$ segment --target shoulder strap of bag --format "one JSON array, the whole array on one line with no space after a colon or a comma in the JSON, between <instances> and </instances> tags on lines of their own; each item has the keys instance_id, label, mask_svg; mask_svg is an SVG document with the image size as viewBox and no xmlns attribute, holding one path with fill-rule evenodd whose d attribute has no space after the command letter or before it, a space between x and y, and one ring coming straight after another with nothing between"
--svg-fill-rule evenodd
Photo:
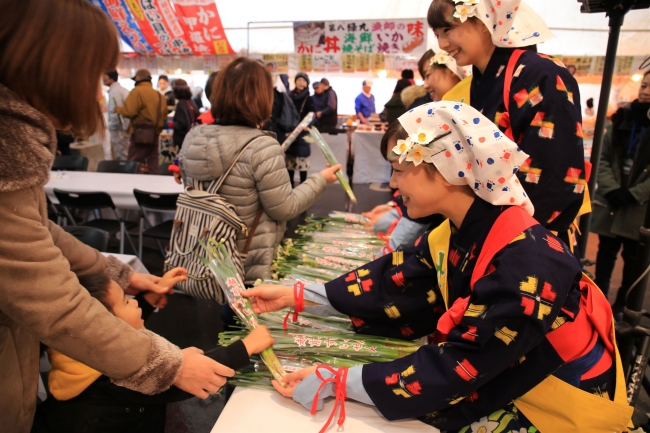
<instances>
[{"instance_id":1,"label":"shoulder strap of bag","mask_svg":"<svg viewBox=\"0 0 650 433\"><path fill-rule=\"evenodd\" d=\"M243 254L247 254L249 250L257 227L260 221L261 216L263 212L263 208L260 202L260 206L257 213L256 214L253 224L248 231L248 235L246 243L242 252Z\"/></svg>"},{"instance_id":2,"label":"shoulder strap of bag","mask_svg":"<svg viewBox=\"0 0 650 433\"><path fill-rule=\"evenodd\" d=\"M220 188L227 177L241 157L246 150L256 141L266 136L262 135L260 135L262 136L255 137L248 142L242 149L238 154L228 169L224 174L219 180L214 189L210 188L216 194Z\"/></svg>"},{"instance_id":3,"label":"shoulder strap of bag","mask_svg":"<svg viewBox=\"0 0 650 433\"><path fill-rule=\"evenodd\" d=\"M301 107L299 114L298 112L299 116L301 116L307 100L309 97L309 95L307 95L304 99L302 104Z\"/></svg>"}]
</instances>

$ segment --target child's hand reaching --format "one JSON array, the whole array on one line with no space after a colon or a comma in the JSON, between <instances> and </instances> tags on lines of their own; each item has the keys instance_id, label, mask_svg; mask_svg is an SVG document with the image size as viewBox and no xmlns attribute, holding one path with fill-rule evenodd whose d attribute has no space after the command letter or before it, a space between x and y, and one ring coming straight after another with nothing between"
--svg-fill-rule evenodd
<instances>
[{"instance_id":1,"label":"child's hand reaching","mask_svg":"<svg viewBox=\"0 0 650 433\"><path fill-rule=\"evenodd\" d=\"M167 293L172 294L174 285L179 282L187 280L187 270L181 267L179 267L171 270L164 274L161 279L157 284L161 286L169 289Z\"/></svg>"},{"instance_id":2,"label":"child's hand reaching","mask_svg":"<svg viewBox=\"0 0 650 433\"><path fill-rule=\"evenodd\" d=\"M144 299L153 307L156 307L161 309L165 307L167 303L167 296L164 294L159 294L152 292L145 292L143 295Z\"/></svg>"},{"instance_id":3,"label":"child's hand reaching","mask_svg":"<svg viewBox=\"0 0 650 433\"><path fill-rule=\"evenodd\" d=\"M145 292L143 296L148 303L153 307L164 308L167 303L167 298L166 294L173 294L173 288L175 284L181 281L185 281L187 278L187 270L181 267L179 267L171 270L164 274L157 283L159 286L168 290L163 293L157 293L149 291Z\"/></svg>"},{"instance_id":4,"label":"child's hand reaching","mask_svg":"<svg viewBox=\"0 0 650 433\"><path fill-rule=\"evenodd\" d=\"M249 355L257 354L270 347L274 344L274 340L271 335L269 329L265 326L258 326L249 333L243 340L245 346Z\"/></svg>"}]
</instances>

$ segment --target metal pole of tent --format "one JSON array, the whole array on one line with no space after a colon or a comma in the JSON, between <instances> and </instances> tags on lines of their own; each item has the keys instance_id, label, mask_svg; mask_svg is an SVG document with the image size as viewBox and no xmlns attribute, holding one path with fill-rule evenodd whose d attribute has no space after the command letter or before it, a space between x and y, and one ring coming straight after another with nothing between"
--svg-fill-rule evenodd
<instances>
[{"instance_id":1,"label":"metal pole of tent","mask_svg":"<svg viewBox=\"0 0 650 433\"><path fill-rule=\"evenodd\" d=\"M605 128L609 99L616 60L616 55L619 39L621 27L623 23L625 14L629 11L629 7L622 9L616 9L609 12L609 25L610 29L604 67L601 89L599 98L597 115L592 150L590 161L592 165L592 169L588 185L588 191L592 198L595 194ZM586 255L591 219L591 214L586 214L581 217L580 228L581 235L579 245L580 258L584 259Z\"/></svg>"}]
</instances>

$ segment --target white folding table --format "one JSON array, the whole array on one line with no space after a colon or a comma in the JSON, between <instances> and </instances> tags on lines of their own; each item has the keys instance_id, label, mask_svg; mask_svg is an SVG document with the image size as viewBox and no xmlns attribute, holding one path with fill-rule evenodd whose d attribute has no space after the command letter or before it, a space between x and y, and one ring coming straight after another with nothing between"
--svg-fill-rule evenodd
<instances>
[{"instance_id":1,"label":"white folding table","mask_svg":"<svg viewBox=\"0 0 650 433\"><path fill-rule=\"evenodd\" d=\"M249 388L237 387L220 415L211 433L248 433L253 432L276 433L317 433L324 425L332 410L334 403L334 399L328 399L323 410L312 416L309 411L291 399L283 397L275 391ZM344 427L345 433L403 433L414 432L439 433L439 430L414 419L390 422L383 418L376 408L347 399L345 403L346 413ZM327 432L338 432L338 413Z\"/></svg>"},{"instance_id":2,"label":"white folding table","mask_svg":"<svg viewBox=\"0 0 650 433\"><path fill-rule=\"evenodd\" d=\"M360 131L356 130L352 136L352 144L354 151L353 183L357 184L380 183L389 183L391 174L391 165L382 156L380 150L381 139L384 134L383 132L365 131Z\"/></svg>"},{"instance_id":3,"label":"white folding table","mask_svg":"<svg viewBox=\"0 0 650 433\"><path fill-rule=\"evenodd\" d=\"M133 193L133 188L149 192L162 193L183 193L183 186L176 183L172 176L133 174L86 172L67 172L51 172L49 181L45 186L46 193L53 203L59 203L53 192L53 188L76 192L107 192L118 209L137 210L138 205Z\"/></svg>"},{"instance_id":4,"label":"white folding table","mask_svg":"<svg viewBox=\"0 0 650 433\"><path fill-rule=\"evenodd\" d=\"M342 166L342 173L347 177L346 171L348 152L348 134L344 132L335 135L329 134L322 134L323 138L329 146L336 159ZM316 143L310 143L311 150L309 175L319 172L326 168L327 163L318 144Z\"/></svg>"}]
</instances>

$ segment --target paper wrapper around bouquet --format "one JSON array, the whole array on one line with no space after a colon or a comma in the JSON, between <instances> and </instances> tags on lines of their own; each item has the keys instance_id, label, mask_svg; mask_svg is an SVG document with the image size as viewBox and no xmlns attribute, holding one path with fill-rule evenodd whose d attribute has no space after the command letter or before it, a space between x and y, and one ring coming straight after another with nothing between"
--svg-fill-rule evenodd
<instances>
[{"instance_id":1,"label":"paper wrapper around bouquet","mask_svg":"<svg viewBox=\"0 0 650 433\"><path fill-rule=\"evenodd\" d=\"M259 326L259 321L257 315L254 311L248 298L242 296L241 293L247 290L240 275L239 275L227 249L223 245L223 243L210 239L207 245L200 240L199 242L203 248L207 250L212 259L208 261L202 258L203 263L212 271L225 294L230 305L245 326L250 330ZM285 385L281 378L286 374L282 366L272 350L269 348L260 353L260 356L277 381L283 386Z\"/></svg>"},{"instance_id":2,"label":"paper wrapper around bouquet","mask_svg":"<svg viewBox=\"0 0 650 433\"><path fill-rule=\"evenodd\" d=\"M460 103L444 101L425 104L400 116L399 121L408 134L413 146L421 145L428 148L431 161L449 183L456 185L469 185L477 196L494 205L520 205L533 216L534 208L518 179L516 173L529 156L501 132L496 125L470 106ZM445 134L443 138L431 143L435 138Z\"/></svg>"}]
</instances>

